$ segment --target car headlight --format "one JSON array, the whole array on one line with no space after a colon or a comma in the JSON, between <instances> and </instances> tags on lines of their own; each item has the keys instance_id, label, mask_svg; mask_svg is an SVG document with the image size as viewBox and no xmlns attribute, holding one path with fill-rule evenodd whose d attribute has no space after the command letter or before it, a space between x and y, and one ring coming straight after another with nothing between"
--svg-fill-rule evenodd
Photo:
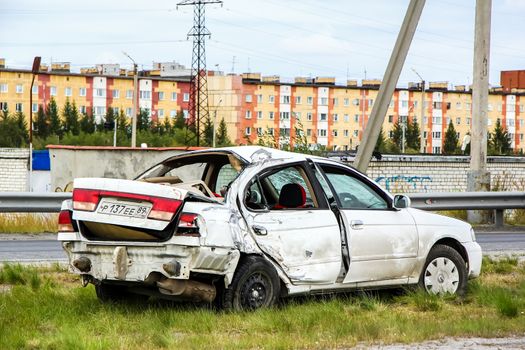
<instances>
[{"instance_id":1,"label":"car headlight","mask_svg":"<svg viewBox=\"0 0 525 350\"><path fill-rule=\"evenodd\" d=\"M475 242L476 240L476 238L475 233L473 228L471 226L470 232L472 241Z\"/></svg>"}]
</instances>

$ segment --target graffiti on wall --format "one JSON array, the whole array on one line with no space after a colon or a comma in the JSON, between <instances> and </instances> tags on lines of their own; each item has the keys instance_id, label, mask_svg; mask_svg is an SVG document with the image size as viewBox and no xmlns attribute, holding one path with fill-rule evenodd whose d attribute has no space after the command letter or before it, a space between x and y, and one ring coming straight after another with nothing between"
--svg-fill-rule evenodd
<instances>
[{"instance_id":1,"label":"graffiti on wall","mask_svg":"<svg viewBox=\"0 0 525 350\"><path fill-rule=\"evenodd\" d=\"M397 175L392 176L387 177L383 176L378 177L375 181L380 184L384 186L386 190L399 192L402 191L407 191L422 192L427 191L427 185L432 182L432 178L429 176L415 176Z\"/></svg>"}]
</instances>

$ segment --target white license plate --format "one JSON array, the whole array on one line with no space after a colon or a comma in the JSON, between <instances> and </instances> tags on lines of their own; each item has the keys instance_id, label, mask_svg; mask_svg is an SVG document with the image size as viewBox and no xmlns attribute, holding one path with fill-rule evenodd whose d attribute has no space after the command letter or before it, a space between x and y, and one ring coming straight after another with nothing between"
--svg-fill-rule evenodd
<instances>
[{"instance_id":1,"label":"white license plate","mask_svg":"<svg viewBox=\"0 0 525 350\"><path fill-rule=\"evenodd\" d=\"M97 209L97 213L120 216L138 218L146 218L151 210L152 205L149 203L134 203L114 200L102 199L99 204Z\"/></svg>"}]
</instances>

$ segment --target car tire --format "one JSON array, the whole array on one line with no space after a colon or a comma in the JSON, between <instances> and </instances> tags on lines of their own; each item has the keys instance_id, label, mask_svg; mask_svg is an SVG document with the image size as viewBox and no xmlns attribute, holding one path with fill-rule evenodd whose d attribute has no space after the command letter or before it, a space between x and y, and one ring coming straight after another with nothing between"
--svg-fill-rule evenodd
<instances>
[{"instance_id":1,"label":"car tire","mask_svg":"<svg viewBox=\"0 0 525 350\"><path fill-rule=\"evenodd\" d=\"M106 303L113 303L122 301L126 299L127 294L126 289L122 286L105 283L101 282L99 285L95 285L95 289L97 297L101 302Z\"/></svg>"},{"instance_id":2,"label":"car tire","mask_svg":"<svg viewBox=\"0 0 525 350\"><path fill-rule=\"evenodd\" d=\"M280 294L280 280L273 266L261 257L255 256L248 256L241 259L237 268L230 286L222 291L219 296L222 299L219 305L223 310L242 311L250 311L262 308L267 308L276 304Z\"/></svg>"},{"instance_id":3,"label":"car tire","mask_svg":"<svg viewBox=\"0 0 525 350\"><path fill-rule=\"evenodd\" d=\"M467 281L467 272L466 263L460 254L453 247L438 244L431 249L428 255L419 279L419 287L431 294L454 294L462 296L466 293Z\"/></svg>"}]
</instances>

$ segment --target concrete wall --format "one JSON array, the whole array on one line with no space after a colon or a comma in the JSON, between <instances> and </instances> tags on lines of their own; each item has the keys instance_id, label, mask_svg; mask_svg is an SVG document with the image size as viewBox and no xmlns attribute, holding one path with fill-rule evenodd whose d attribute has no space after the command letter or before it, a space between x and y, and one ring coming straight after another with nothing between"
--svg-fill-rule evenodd
<instances>
[{"instance_id":1,"label":"concrete wall","mask_svg":"<svg viewBox=\"0 0 525 350\"><path fill-rule=\"evenodd\" d=\"M5 148L0 148L0 192L5 191L28 191L28 179L29 149Z\"/></svg>"},{"instance_id":2,"label":"concrete wall","mask_svg":"<svg viewBox=\"0 0 525 350\"><path fill-rule=\"evenodd\" d=\"M130 179L135 177L157 163L169 157L186 151L186 148L157 148L135 149L124 147L95 147L73 146L60 146L52 145L47 147L50 151L51 171L51 191L58 192L71 190L70 185L74 178L81 177L100 177Z\"/></svg>"},{"instance_id":3,"label":"concrete wall","mask_svg":"<svg viewBox=\"0 0 525 350\"><path fill-rule=\"evenodd\" d=\"M459 156L384 156L382 160L371 162L367 174L384 188L395 193L442 192L453 192L466 191L467 185L467 173L469 169L469 157ZM525 191L525 157L489 157L487 167L491 175L491 186L493 190L506 191Z\"/></svg>"}]
</instances>

